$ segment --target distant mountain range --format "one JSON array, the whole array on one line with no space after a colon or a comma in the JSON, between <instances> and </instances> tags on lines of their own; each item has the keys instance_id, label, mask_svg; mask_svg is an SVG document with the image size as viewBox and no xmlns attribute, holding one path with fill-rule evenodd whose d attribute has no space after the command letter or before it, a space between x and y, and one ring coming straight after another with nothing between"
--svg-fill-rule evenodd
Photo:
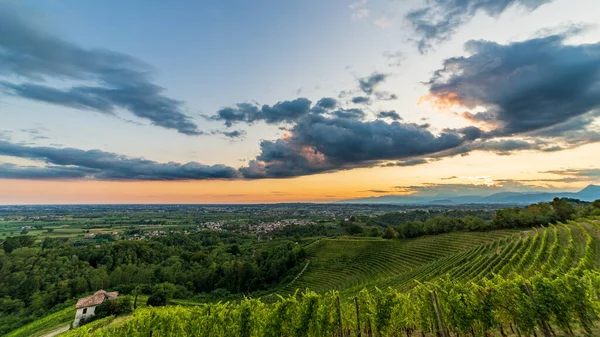
<instances>
[{"instance_id":1,"label":"distant mountain range","mask_svg":"<svg viewBox=\"0 0 600 337\"><path fill-rule=\"evenodd\" d=\"M572 198L584 201L592 201L600 199L600 186L594 185L590 185L578 192L501 192L486 196L470 195L459 195L453 196L443 195L429 196L407 195L388 195L377 197L362 198L339 201L342 203L349 203L366 204L370 203L401 204L437 204L441 205L464 204L528 204L551 201L554 197L565 198Z\"/></svg>"}]
</instances>

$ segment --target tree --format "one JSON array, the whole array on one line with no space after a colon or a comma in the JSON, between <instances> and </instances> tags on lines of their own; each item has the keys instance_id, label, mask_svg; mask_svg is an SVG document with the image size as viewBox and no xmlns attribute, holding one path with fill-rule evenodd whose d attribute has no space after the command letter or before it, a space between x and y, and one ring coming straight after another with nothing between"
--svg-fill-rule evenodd
<instances>
[{"instance_id":1,"label":"tree","mask_svg":"<svg viewBox=\"0 0 600 337\"><path fill-rule=\"evenodd\" d=\"M573 218L573 216L576 212L575 208L564 198L554 198L552 202L550 203L552 207L556 213L558 217L559 221L563 222L569 220Z\"/></svg>"},{"instance_id":2,"label":"tree","mask_svg":"<svg viewBox=\"0 0 600 337\"><path fill-rule=\"evenodd\" d=\"M388 226L385 231L383 235L383 238L386 239L394 239L396 236L397 235L395 230L390 226Z\"/></svg>"},{"instance_id":3,"label":"tree","mask_svg":"<svg viewBox=\"0 0 600 337\"><path fill-rule=\"evenodd\" d=\"M94 312L94 320L95 320L114 315L119 311L118 306L119 308L119 305L116 300L106 300L97 306ZM86 321L86 323L90 322L91 320L90 321Z\"/></svg>"},{"instance_id":4,"label":"tree","mask_svg":"<svg viewBox=\"0 0 600 337\"><path fill-rule=\"evenodd\" d=\"M31 236L27 236L23 235L24 236L13 237L9 237L4 241L3 248L5 252L10 253L17 248L28 247L32 246L35 241L35 237Z\"/></svg>"},{"instance_id":5,"label":"tree","mask_svg":"<svg viewBox=\"0 0 600 337\"><path fill-rule=\"evenodd\" d=\"M161 290L154 293L148 298L147 303L148 306L155 306L153 307L162 306L166 306L167 302L167 293Z\"/></svg>"},{"instance_id":6,"label":"tree","mask_svg":"<svg viewBox=\"0 0 600 337\"><path fill-rule=\"evenodd\" d=\"M363 229L360 225L356 224L352 224L346 228L346 232L351 235L363 234Z\"/></svg>"}]
</instances>

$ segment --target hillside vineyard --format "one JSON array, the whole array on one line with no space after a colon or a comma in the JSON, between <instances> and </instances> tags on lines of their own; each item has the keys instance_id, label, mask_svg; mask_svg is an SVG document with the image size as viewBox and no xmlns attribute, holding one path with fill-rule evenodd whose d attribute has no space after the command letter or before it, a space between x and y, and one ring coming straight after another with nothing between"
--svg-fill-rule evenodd
<instances>
[{"instance_id":1,"label":"hillside vineyard","mask_svg":"<svg viewBox=\"0 0 600 337\"><path fill-rule=\"evenodd\" d=\"M597 335L596 325L600 311L600 274L597 270L600 260L600 217L540 227L525 231L499 231L487 233L458 233L416 239L393 247L375 249L383 244L375 245L369 240L320 240L307 248L311 261L294 284L282 289L280 293L263 298L186 307L147 308L136 311L131 317L121 320L108 317L72 331L66 336L401 336L512 336ZM292 293L293 287L312 287ZM361 262L377 267L369 269L361 267ZM324 292L312 291L333 287L337 289ZM339 266L332 267L333 260L350 269ZM420 251L416 259L407 257Z\"/></svg>"}]
</instances>

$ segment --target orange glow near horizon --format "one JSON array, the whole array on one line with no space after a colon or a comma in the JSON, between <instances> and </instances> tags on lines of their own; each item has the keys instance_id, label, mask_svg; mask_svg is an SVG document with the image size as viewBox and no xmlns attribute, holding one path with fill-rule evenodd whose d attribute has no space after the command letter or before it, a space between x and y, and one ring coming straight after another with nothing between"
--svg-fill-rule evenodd
<instances>
[{"instance_id":1,"label":"orange glow near horizon","mask_svg":"<svg viewBox=\"0 0 600 337\"><path fill-rule=\"evenodd\" d=\"M554 175L540 172L574 167L581 168L589 167L589 154L600 152L600 144L591 144L571 150L545 153L525 152L509 156L501 156L477 151L465 157L458 156L413 167L384 167L362 168L288 179L179 181L137 181L127 182L105 181L52 181L0 180L0 204L108 204L131 203L143 204L178 203L267 203L290 202L330 202L345 199L393 194L411 194L411 186L434 184L492 184L494 180L508 179L522 180L561 178ZM584 180L574 183L540 181L527 183L533 185L575 190L596 182ZM447 179L453 175L457 178Z\"/></svg>"}]
</instances>

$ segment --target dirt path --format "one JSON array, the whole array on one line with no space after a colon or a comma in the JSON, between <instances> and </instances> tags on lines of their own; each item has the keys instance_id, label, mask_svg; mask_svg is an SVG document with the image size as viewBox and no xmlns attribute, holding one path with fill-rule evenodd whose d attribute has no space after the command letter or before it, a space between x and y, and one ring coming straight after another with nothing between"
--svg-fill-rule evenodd
<instances>
[{"instance_id":1,"label":"dirt path","mask_svg":"<svg viewBox=\"0 0 600 337\"><path fill-rule=\"evenodd\" d=\"M53 337L65 332L69 330L70 329L70 325L66 325L66 326L61 327L44 335L40 336L43 337Z\"/></svg>"}]
</instances>

